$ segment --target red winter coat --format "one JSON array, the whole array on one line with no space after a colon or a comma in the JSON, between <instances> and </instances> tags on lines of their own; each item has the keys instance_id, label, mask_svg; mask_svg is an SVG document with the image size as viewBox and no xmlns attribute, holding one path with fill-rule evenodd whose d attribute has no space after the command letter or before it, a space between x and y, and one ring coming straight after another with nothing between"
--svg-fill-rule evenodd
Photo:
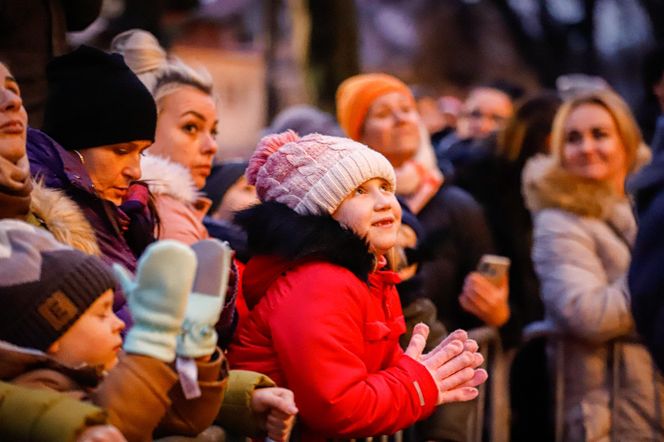
<instances>
[{"instance_id":1,"label":"red winter coat","mask_svg":"<svg viewBox=\"0 0 664 442\"><path fill-rule=\"evenodd\" d=\"M394 433L429 415L434 409L438 395L435 383L425 367L404 354L397 340L405 330L405 324L395 284L399 280L394 272L380 271L362 274L339 264L366 259L368 252L365 243L328 217L298 216L285 206L273 203L257 206L243 215L258 217L261 233L253 237L253 245L260 244L260 250L274 249L275 254L256 256L249 261L243 276L244 294L251 312L243 322L228 355L232 367L262 372L294 392L304 441L331 438L364 437ZM315 241L316 259L301 253L293 255L302 236ZM275 211L278 227L272 229L262 217ZM251 245L253 229L244 219ZM283 251L285 237L290 250ZM271 244L261 244L265 240Z\"/></svg>"}]
</instances>

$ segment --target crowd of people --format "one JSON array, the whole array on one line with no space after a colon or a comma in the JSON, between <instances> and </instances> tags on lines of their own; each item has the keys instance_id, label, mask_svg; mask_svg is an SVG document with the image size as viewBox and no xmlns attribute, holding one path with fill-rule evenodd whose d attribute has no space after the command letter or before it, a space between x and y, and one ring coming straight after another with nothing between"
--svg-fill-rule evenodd
<instances>
[{"instance_id":1,"label":"crowd of people","mask_svg":"<svg viewBox=\"0 0 664 442\"><path fill-rule=\"evenodd\" d=\"M402 440L460 441L489 430L474 418L480 391L492 374L472 331L485 327L495 331L506 360L520 351L534 323L546 332L548 365L525 359L520 370L536 379L556 378L561 440L661 440L664 436L661 309L662 274L660 270L661 156L648 165L652 155L627 104L610 86L580 88L563 96L551 90L528 94L504 81L477 85L463 101L446 96L440 126L428 125L412 89L398 78L384 73L361 74L345 79L336 92L336 117L308 105L288 109L274 119L248 160L217 163L217 103L210 73L173 58L148 31L133 30L116 35L108 51L83 46L52 59L45 68L47 91L39 128L30 127L21 89L8 60L0 60L0 438L4 440L144 440L176 436L184 440L247 437L277 441L372 438L400 433ZM496 255L509 259L510 271L494 279L479 264ZM659 81L652 89L664 107L664 66L660 64ZM548 437L542 422L530 422L530 437ZM659 124L654 144L664 141L664 124ZM524 407L547 407L542 396ZM516 397L523 386L514 381L511 394ZM515 418L528 413L514 408ZM632 205L638 203L638 223Z\"/></svg>"}]
</instances>

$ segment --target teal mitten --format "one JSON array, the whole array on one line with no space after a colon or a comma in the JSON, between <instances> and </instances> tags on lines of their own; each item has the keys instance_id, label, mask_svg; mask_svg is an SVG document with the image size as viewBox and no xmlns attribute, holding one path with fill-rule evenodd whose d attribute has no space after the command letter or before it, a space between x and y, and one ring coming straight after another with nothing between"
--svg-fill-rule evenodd
<instances>
[{"instance_id":1,"label":"teal mitten","mask_svg":"<svg viewBox=\"0 0 664 442\"><path fill-rule=\"evenodd\" d=\"M196 243L191 247L197 255L198 266L192 290L186 309L185 317L181 331L177 338L176 356L186 358L196 358L213 354L217 344L217 335L215 328L224 303L232 260L233 252L227 243L214 239L206 239Z\"/></svg>"},{"instance_id":2,"label":"teal mitten","mask_svg":"<svg viewBox=\"0 0 664 442\"><path fill-rule=\"evenodd\" d=\"M174 240L163 240L150 245L139 260L135 280L125 268L115 264L114 269L127 297L127 301L134 323L125 338L124 349L129 353L142 354L169 363L175 359L176 339L181 327L189 294L191 290L196 267L196 256L188 246Z\"/></svg>"}]
</instances>

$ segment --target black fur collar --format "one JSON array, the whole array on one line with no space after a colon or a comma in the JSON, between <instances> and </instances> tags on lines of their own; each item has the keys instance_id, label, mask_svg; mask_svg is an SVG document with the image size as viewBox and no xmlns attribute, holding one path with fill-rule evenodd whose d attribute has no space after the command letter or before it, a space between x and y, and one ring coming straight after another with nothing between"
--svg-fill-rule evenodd
<instances>
[{"instance_id":1,"label":"black fur collar","mask_svg":"<svg viewBox=\"0 0 664 442\"><path fill-rule=\"evenodd\" d=\"M300 215L282 203L266 202L237 213L234 221L246 230L248 237L248 247L251 255L274 255L294 261L301 261L314 259L327 261L346 268L363 281L367 281L369 274L375 266L375 258L370 252L365 241L350 230L344 228L329 215Z\"/></svg>"}]
</instances>

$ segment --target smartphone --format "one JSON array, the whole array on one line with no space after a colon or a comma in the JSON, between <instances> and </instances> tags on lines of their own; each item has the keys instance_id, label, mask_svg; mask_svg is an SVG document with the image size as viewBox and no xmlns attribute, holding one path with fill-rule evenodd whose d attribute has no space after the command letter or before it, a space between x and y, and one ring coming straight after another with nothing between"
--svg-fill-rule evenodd
<instances>
[{"instance_id":1,"label":"smartphone","mask_svg":"<svg viewBox=\"0 0 664 442\"><path fill-rule=\"evenodd\" d=\"M507 278L510 265L511 262L509 258L502 256L486 254L481 257L477 269L477 271L489 280L494 285L499 286L505 278Z\"/></svg>"}]
</instances>

